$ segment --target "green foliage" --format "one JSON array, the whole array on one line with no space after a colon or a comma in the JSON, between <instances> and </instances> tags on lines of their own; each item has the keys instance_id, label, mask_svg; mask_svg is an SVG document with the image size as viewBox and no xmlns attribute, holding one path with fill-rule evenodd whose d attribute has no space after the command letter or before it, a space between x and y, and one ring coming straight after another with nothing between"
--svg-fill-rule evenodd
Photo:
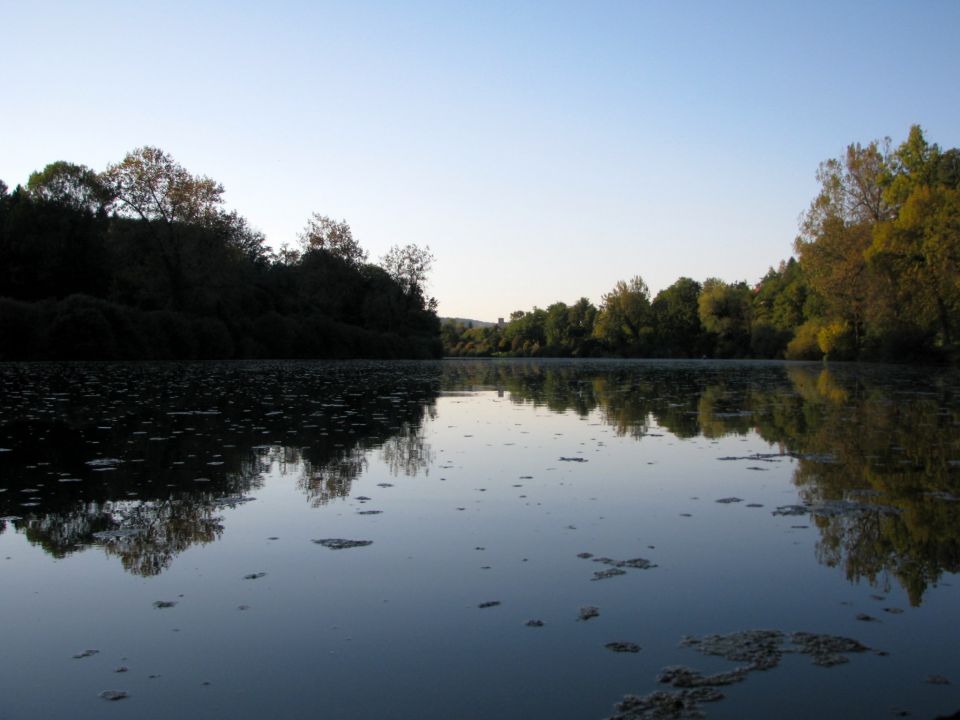
<instances>
[{"instance_id":1,"label":"green foliage","mask_svg":"<svg viewBox=\"0 0 960 720\"><path fill-rule=\"evenodd\" d=\"M689 278L681 277L669 287L657 294L652 303L653 321L655 329L656 355L670 357L699 357L710 352L710 340L706 335L699 316L699 299L702 288L701 284Z\"/></svg>"},{"instance_id":2,"label":"green foliage","mask_svg":"<svg viewBox=\"0 0 960 720\"><path fill-rule=\"evenodd\" d=\"M594 331L595 336L617 354L628 356L648 356L653 346L653 319L648 286L638 274L629 281L619 281L611 291L603 296Z\"/></svg>"},{"instance_id":3,"label":"green foliage","mask_svg":"<svg viewBox=\"0 0 960 720\"><path fill-rule=\"evenodd\" d=\"M745 282L729 284L715 278L710 278L704 282L698 301L699 317L705 330L715 335L717 339L715 353L716 357L749 357L752 314L752 294Z\"/></svg>"},{"instance_id":4,"label":"green foliage","mask_svg":"<svg viewBox=\"0 0 960 720\"><path fill-rule=\"evenodd\" d=\"M65 205L75 210L96 213L105 212L113 200L111 190L99 175L85 166L62 161L58 161L47 165L43 170L31 174L27 183L27 189L33 198L45 202Z\"/></svg>"}]
</instances>

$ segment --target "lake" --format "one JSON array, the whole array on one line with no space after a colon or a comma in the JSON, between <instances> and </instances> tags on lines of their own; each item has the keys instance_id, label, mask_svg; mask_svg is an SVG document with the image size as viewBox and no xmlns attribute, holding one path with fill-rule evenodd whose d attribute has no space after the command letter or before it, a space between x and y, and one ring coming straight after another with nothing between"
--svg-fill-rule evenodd
<instances>
[{"instance_id":1,"label":"lake","mask_svg":"<svg viewBox=\"0 0 960 720\"><path fill-rule=\"evenodd\" d=\"M213 364L0 364L0 615L3 619L0 718L593 718L823 718L934 717L960 711L960 373L936 368L715 361L449 361L437 362L244 362Z\"/></svg>"}]
</instances>

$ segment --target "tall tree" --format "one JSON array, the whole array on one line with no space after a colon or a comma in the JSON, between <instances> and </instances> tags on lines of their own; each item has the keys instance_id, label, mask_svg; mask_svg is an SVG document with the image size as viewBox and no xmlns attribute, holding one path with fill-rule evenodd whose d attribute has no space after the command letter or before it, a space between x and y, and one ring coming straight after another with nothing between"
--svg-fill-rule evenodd
<instances>
[{"instance_id":1,"label":"tall tree","mask_svg":"<svg viewBox=\"0 0 960 720\"><path fill-rule=\"evenodd\" d=\"M745 282L729 284L716 278L710 278L704 282L698 301L699 317L704 328L718 337L716 354L722 357L742 357L748 355L751 330L751 316L752 294Z\"/></svg>"},{"instance_id":2,"label":"tall tree","mask_svg":"<svg viewBox=\"0 0 960 720\"><path fill-rule=\"evenodd\" d=\"M879 306L880 289L875 275L867 265L865 253L872 242L872 234L875 224L895 216L895 209L884 190L890 182L891 162L888 141L875 141L864 147L858 144L849 145L844 159L831 159L821 164L816 176L822 188L801 220L801 233L794 244L811 286L823 297L831 316L847 323L852 330L856 349L860 349L869 310Z\"/></svg>"},{"instance_id":3,"label":"tall tree","mask_svg":"<svg viewBox=\"0 0 960 720\"><path fill-rule=\"evenodd\" d=\"M303 253L312 250L322 250L342 259L351 265L358 266L367 261L367 253L361 247L358 241L354 239L351 228L344 220L336 221L327 216L314 212L308 220L304 229L298 236Z\"/></svg>"},{"instance_id":4,"label":"tall tree","mask_svg":"<svg viewBox=\"0 0 960 720\"><path fill-rule=\"evenodd\" d=\"M638 274L629 281L619 281L610 292L602 297L600 310L595 327L595 334L615 351L633 355L642 355L649 352L653 329L649 290L642 278Z\"/></svg>"},{"instance_id":5,"label":"tall tree","mask_svg":"<svg viewBox=\"0 0 960 720\"><path fill-rule=\"evenodd\" d=\"M698 301L702 288L700 283L686 277L681 277L669 287L659 292L652 302L652 308L657 340L658 354L674 357L700 356L705 350L702 336L703 330L699 315Z\"/></svg>"},{"instance_id":6,"label":"tall tree","mask_svg":"<svg viewBox=\"0 0 960 720\"><path fill-rule=\"evenodd\" d=\"M35 199L67 206L79 211L87 211L95 214L107 210L113 199L110 190L97 173L85 166L62 161L57 161L46 166L43 170L32 173L27 181L27 190Z\"/></svg>"},{"instance_id":7,"label":"tall tree","mask_svg":"<svg viewBox=\"0 0 960 720\"><path fill-rule=\"evenodd\" d=\"M412 243L401 247L397 245L392 246L385 255L381 257L379 264L401 287L407 296L420 302L430 310L435 310L437 303L435 299L426 297L428 277L435 261L435 257L428 246L422 248Z\"/></svg>"},{"instance_id":8,"label":"tall tree","mask_svg":"<svg viewBox=\"0 0 960 720\"><path fill-rule=\"evenodd\" d=\"M198 228L210 228L217 220L222 202L223 186L208 177L192 175L169 155L158 148L145 146L128 153L120 163L109 166L103 175L118 203L117 214L143 221L153 242L152 249L159 260L169 285L169 293L173 306L181 310L185 304L187 288L186 268L189 237Z\"/></svg>"},{"instance_id":9,"label":"tall tree","mask_svg":"<svg viewBox=\"0 0 960 720\"><path fill-rule=\"evenodd\" d=\"M895 156L896 174L885 194L889 202L898 206L897 216L876 224L868 254L871 265L884 273L896 289L897 300L911 323L937 337L939 346L950 348L957 339L957 319L960 315L960 173L955 172L955 156L941 153L938 146L928 144L919 126L913 126L907 140L899 147Z\"/></svg>"}]
</instances>

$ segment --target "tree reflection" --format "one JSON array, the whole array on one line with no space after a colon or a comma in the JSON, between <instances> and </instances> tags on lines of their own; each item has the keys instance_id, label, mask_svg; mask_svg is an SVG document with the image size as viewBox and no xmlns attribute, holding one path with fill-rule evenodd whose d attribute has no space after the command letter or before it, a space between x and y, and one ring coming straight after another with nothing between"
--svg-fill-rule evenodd
<instances>
[{"instance_id":1,"label":"tree reflection","mask_svg":"<svg viewBox=\"0 0 960 720\"><path fill-rule=\"evenodd\" d=\"M19 366L0 367L0 405L0 429L5 451L0 454L0 477L6 486L0 498L0 533L9 523L32 543L58 559L95 545L119 560L126 571L143 576L160 575L187 547L217 541L224 531L224 509L244 502L269 471L293 475L312 506L350 495L351 485L365 470L369 452L379 449L393 471L414 474L429 466L433 455L419 433L424 419L432 412L439 384L438 363L245 363L201 366L94 365L38 366L25 374Z\"/></svg>"},{"instance_id":2,"label":"tree reflection","mask_svg":"<svg viewBox=\"0 0 960 720\"><path fill-rule=\"evenodd\" d=\"M421 429L435 413L435 397L442 391L494 390L512 402L599 419L621 436L645 442L657 429L684 438L755 434L796 459L793 481L820 534L815 553L821 563L842 569L851 582L865 581L885 590L899 583L916 605L945 572L960 572L960 384L956 373L854 366L676 362L520 362L433 364L241 364L213 366L74 365L0 368L0 479L0 534L11 526L56 558L98 545L131 573L146 576L161 574L189 546L217 541L223 531L225 509L259 488L267 471L292 476L312 507L347 497L375 456L396 476L427 474L436 459Z\"/></svg>"},{"instance_id":3,"label":"tree reflection","mask_svg":"<svg viewBox=\"0 0 960 720\"><path fill-rule=\"evenodd\" d=\"M461 364L447 385L499 386L509 389L512 401L586 415L593 412L619 435L642 440L654 424L681 438L702 436L710 439L753 432L797 459L793 480L820 533L815 555L822 564L842 568L851 582L865 581L887 592L895 581L906 590L912 604L919 605L926 590L946 573L960 572L960 379L955 372L849 366L830 370L820 365L681 363L539 363Z\"/></svg>"}]
</instances>

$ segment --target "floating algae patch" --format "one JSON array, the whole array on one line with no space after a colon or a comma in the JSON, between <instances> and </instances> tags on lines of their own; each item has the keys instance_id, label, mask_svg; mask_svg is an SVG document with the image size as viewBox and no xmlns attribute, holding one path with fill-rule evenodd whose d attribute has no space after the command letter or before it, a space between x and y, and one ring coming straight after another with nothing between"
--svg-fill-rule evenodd
<instances>
[{"instance_id":1,"label":"floating algae patch","mask_svg":"<svg viewBox=\"0 0 960 720\"><path fill-rule=\"evenodd\" d=\"M580 621L586 621L599 616L599 608L592 606L585 606L580 608L578 619Z\"/></svg>"},{"instance_id":2,"label":"floating algae patch","mask_svg":"<svg viewBox=\"0 0 960 720\"><path fill-rule=\"evenodd\" d=\"M607 579L626 574L626 571L616 568L608 568L608 569L594 572L592 580L596 581L597 580Z\"/></svg>"},{"instance_id":3,"label":"floating algae patch","mask_svg":"<svg viewBox=\"0 0 960 720\"><path fill-rule=\"evenodd\" d=\"M699 720L706 717L701 707L702 703L713 702L723 699L724 695L714 688L704 687L673 692L657 691L645 696L627 695L615 707L617 712L607 720Z\"/></svg>"},{"instance_id":4,"label":"floating algae patch","mask_svg":"<svg viewBox=\"0 0 960 720\"><path fill-rule=\"evenodd\" d=\"M724 635L709 635L702 638L686 637L681 642L682 646L693 647L703 654L723 657L728 660L747 663L749 668L755 670L764 670L772 668L779 664L783 651L784 632L774 630L748 630Z\"/></svg>"},{"instance_id":5,"label":"floating algae patch","mask_svg":"<svg viewBox=\"0 0 960 720\"><path fill-rule=\"evenodd\" d=\"M853 639L840 636L802 632L786 633L776 630L748 630L724 635L711 635L700 638L684 638L680 645L694 648L703 654L723 657L728 660L747 663L748 670L767 670L777 666L785 653L796 653L810 656L815 665L830 666L848 662L843 653L860 653L868 651L868 647Z\"/></svg>"},{"instance_id":6,"label":"floating algae patch","mask_svg":"<svg viewBox=\"0 0 960 720\"><path fill-rule=\"evenodd\" d=\"M814 664L824 666L831 666L848 662L849 660L843 653L860 653L868 651L868 647L853 639L840 636L802 632L795 632L790 636L797 652L811 656Z\"/></svg>"},{"instance_id":7,"label":"floating algae patch","mask_svg":"<svg viewBox=\"0 0 960 720\"><path fill-rule=\"evenodd\" d=\"M360 547L371 545L373 541L367 540L355 540L336 538L330 538L328 539L314 539L312 542L334 550L345 549Z\"/></svg>"},{"instance_id":8,"label":"floating algae patch","mask_svg":"<svg viewBox=\"0 0 960 720\"><path fill-rule=\"evenodd\" d=\"M594 557L592 553L586 552L578 553L578 557L582 559L590 559L594 562L610 566L608 570L595 571L592 580L602 580L626 574L624 568L643 569L650 569L658 566L645 558L634 558L626 560L618 560L607 557Z\"/></svg>"},{"instance_id":9,"label":"floating algae patch","mask_svg":"<svg viewBox=\"0 0 960 720\"><path fill-rule=\"evenodd\" d=\"M596 557L592 561L618 568L649 569L658 566L645 558L636 558L625 560L617 560L606 557Z\"/></svg>"},{"instance_id":10,"label":"floating algae patch","mask_svg":"<svg viewBox=\"0 0 960 720\"><path fill-rule=\"evenodd\" d=\"M701 638L687 637L682 639L681 646L693 648L705 655L716 656L742 664L728 671L707 675L693 668L677 665L664 667L656 678L658 682L675 687L675 691L657 691L644 696L628 695L615 706L617 711L609 720L657 720L666 719L685 720L705 717L701 703L718 701L725 696L716 688L741 683L753 672L770 670L778 666L784 654L791 653L809 655L815 665L828 667L848 662L845 653L864 652L870 649L856 640L840 636L802 632L787 633L777 630L758 629L737 632L724 635L709 635Z\"/></svg>"},{"instance_id":11,"label":"floating algae patch","mask_svg":"<svg viewBox=\"0 0 960 720\"><path fill-rule=\"evenodd\" d=\"M635 643L627 641L617 641L606 643L604 647L609 650L619 653L637 653L642 649L639 645Z\"/></svg>"},{"instance_id":12,"label":"floating algae patch","mask_svg":"<svg viewBox=\"0 0 960 720\"><path fill-rule=\"evenodd\" d=\"M107 690L99 693L99 697L105 700L112 701L116 701L128 698L129 694L125 691L117 690Z\"/></svg>"},{"instance_id":13,"label":"floating algae patch","mask_svg":"<svg viewBox=\"0 0 960 720\"><path fill-rule=\"evenodd\" d=\"M746 667L740 667L730 671L705 676L701 672L685 666L678 666L664 667L657 677L658 682L671 685L678 688L719 687L738 683L745 679L750 670Z\"/></svg>"}]
</instances>

